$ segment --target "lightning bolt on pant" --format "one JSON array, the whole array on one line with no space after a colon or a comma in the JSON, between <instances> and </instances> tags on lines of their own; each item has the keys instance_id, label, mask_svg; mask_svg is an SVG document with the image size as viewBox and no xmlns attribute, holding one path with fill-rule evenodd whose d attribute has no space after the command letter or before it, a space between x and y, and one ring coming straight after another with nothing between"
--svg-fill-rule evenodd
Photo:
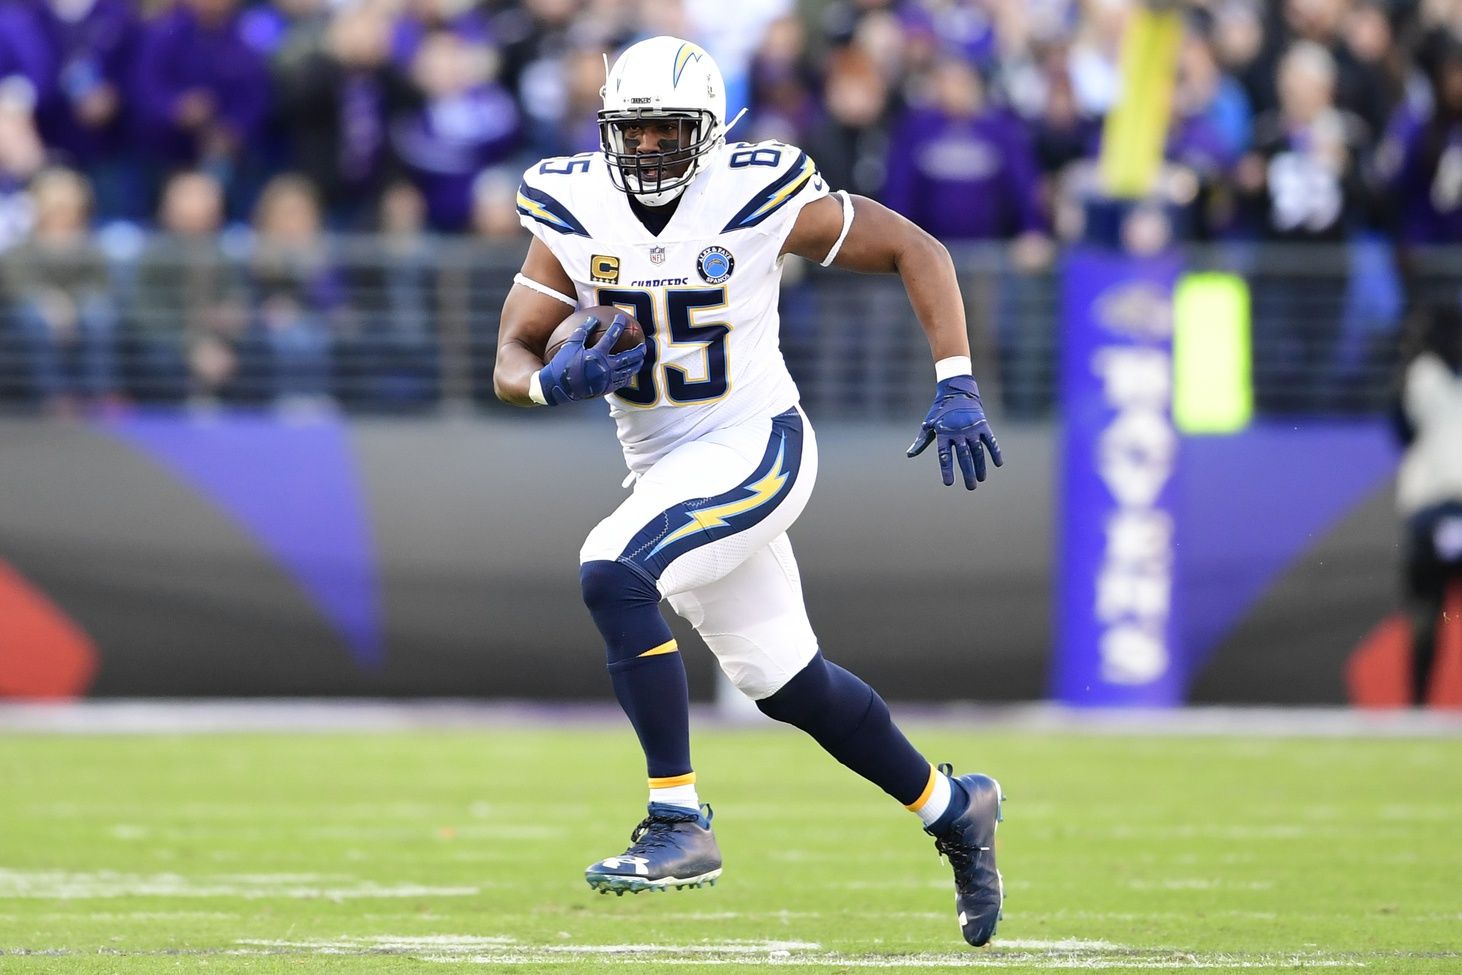
<instances>
[{"instance_id":1,"label":"lightning bolt on pant","mask_svg":"<svg viewBox=\"0 0 1462 975\"><path fill-rule=\"evenodd\" d=\"M633 494L591 532L580 553L581 564L609 562L637 575L695 627L735 685L754 700L770 697L802 670L817 652L817 641L806 615L796 563L786 532L805 507L817 474L816 436L799 409L774 417L716 430L671 451L637 480Z\"/></svg>"}]
</instances>

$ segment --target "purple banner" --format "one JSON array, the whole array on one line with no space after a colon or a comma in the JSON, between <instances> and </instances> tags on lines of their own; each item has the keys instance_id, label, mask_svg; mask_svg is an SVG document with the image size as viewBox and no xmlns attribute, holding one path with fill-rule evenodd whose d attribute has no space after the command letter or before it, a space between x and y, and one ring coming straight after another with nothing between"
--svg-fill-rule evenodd
<instances>
[{"instance_id":1,"label":"purple banner","mask_svg":"<svg viewBox=\"0 0 1462 975\"><path fill-rule=\"evenodd\" d=\"M1185 674L1178 648L1174 601L1174 516L1179 438L1172 419L1172 294L1181 267L1176 257L1138 258L1107 251L1080 248L1067 255L1063 285L1063 413L1057 639L1052 690L1059 702L1080 706L1171 706L1182 702Z\"/></svg>"}]
</instances>

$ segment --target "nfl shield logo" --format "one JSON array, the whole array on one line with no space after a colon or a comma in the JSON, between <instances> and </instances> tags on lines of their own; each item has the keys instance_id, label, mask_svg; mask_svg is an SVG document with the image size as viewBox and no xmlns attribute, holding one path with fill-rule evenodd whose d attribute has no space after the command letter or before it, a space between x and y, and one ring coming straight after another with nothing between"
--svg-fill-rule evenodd
<instances>
[{"instance_id":1,"label":"nfl shield logo","mask_svg":"<svg viewBox=\"0 0 1462 975\"><path fill-rule=\"evenodd\" d=\"M649 258L652 264L659 265L664 263L665 259L665 248L662 246L655 246L650 249Z\"/></svg>"}]
</instances>

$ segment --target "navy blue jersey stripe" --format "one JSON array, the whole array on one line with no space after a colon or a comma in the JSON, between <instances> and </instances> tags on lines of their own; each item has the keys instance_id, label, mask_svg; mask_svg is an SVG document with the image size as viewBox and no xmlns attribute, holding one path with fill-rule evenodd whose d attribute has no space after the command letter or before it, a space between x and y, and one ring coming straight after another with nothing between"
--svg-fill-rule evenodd
<instances>
[{"instance_id":1,"label":"navy blue jersey stripe","mask_svg":"<svg viewBox=\"0 0 1462 975\"><path fill-rule=\"evenodd\" d=\"M811 181L815 171L806 153L802 151L789 169L750 200L727 224L721 232L726 233L755 226L768 218L804 189Z\"/></svg>"}]
</instances>

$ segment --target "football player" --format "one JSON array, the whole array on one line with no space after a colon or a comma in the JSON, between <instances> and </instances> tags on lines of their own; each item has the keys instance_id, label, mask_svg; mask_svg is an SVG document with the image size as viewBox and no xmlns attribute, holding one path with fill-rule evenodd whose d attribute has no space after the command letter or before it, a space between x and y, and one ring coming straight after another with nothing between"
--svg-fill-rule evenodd
<instances>
[{"instance_id":1,"label":"football player","mask_svg":"<svg viewBox=\"0 0 1462 975\"><path fill-rule=\"evenodd\" d=\"M700 633L731 681L767 715L806 731L833 757L916 813L954 869L958 921L968 942L982 946L993 935L1003 896L993 845L1003 797L994 778L931 765L896 727L883 700L867 683L823 657L806 613L788 530L807 502L817 471L817 442L778 348L778 294L783 260L789 254L855 271L899 273L932 348L937 383L932 406L907 454L935 445L944 482L974 488L1002 458L972 376L963 305L952 261L940 242L870 199L830 192L807 153L777 142L727 144L723 76L705 51L693 43L662 35L633 45L609 68L599 120L602 151L544 160L526 170L516 198L521 221L534 238L502 310L494 389L509 404L555 408L607 397L633 484L632 494L590 533L580 552L582 596L605 642L613 689L645 750L650 804L626 851L587 867L588 884L604 893L699 886L720 876L722 861L691 763L686 680L678 649L658 606L663 598ZM591 346L587 319L545 364L545 342L570 308L615 305L639 320L647 341L627 351L611 352L627 322L620 315Z\"/></svg>"}]
</instances>

